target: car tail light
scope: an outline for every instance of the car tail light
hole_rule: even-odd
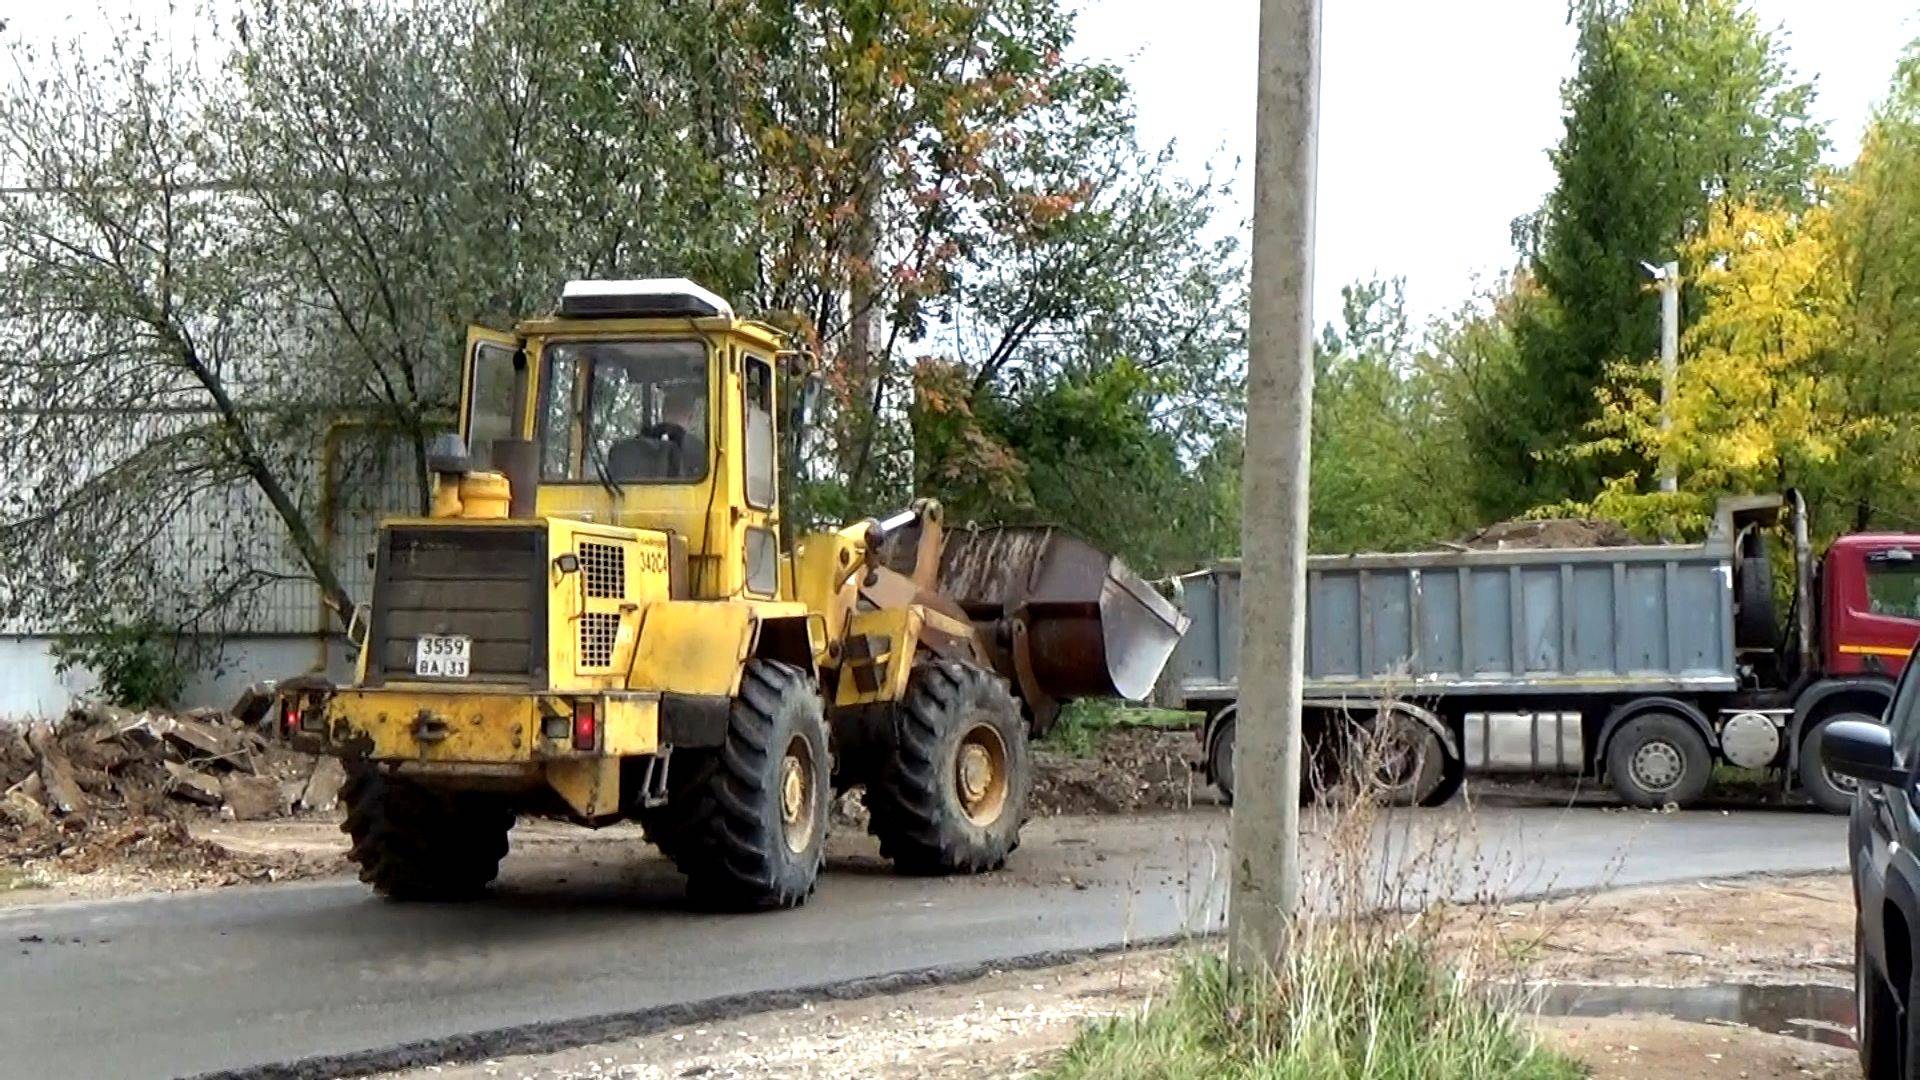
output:
[[[595,748],[597,737],[597,717],[594,703],[590,701],[577,702],[574,710],[572,731],[573,745],[576,750],[591,750]]]
[[[289,701],[285,704],[283,712],[283,726],[285,733],[292,734],[300,729],[302,722],[302,712],[298,703]]]

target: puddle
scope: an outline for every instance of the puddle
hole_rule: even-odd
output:
[[[1723,1022],[1846,1048],[1854,1048],[1855,1004],[1852,988],[1817,985],[1756,985],[1744,984],[1692,987],[1626,986],[1550,984],[1527,989],[1542,1014],[1552,1016],[1601,1017],[1635,1014],[1659,1015],[1690,1022]]]

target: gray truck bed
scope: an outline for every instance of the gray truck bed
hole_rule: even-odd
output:
[[[1725,543],[1560,550],[1447,551],[1394,555],[1321,556],[1309,560],[1306,696],[1311,699],[1574,693],[1598,693],[1729,690],[1736,685],[1733,622],[1732,548]],[[1193,621],[1172,662],[1172,697],[1181,702],[1217,701],[1236,697],[1240,638],[1238,563],[1226,563],[1176,579],[1180,602]]]

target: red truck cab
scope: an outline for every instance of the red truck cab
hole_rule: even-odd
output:
[[[1865,676],[1897,678],[1907,664],[1920,633],[1920,535],[1865,533],[1839,537],[1829,548],[1821,564],[1820,644],[1822,674],[1828,677]]]

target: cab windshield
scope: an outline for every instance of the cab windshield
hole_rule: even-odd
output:
[[[1867,569],[1867,584],[1871,614],[1910,619],[1920,619],[1920,565],[1902,552],[1898,558],[1890,557],[1890,553],[1881,552],[1869,557]]]
[[[707,443],[709,408],[707,351],[699,341],[627,340],[550,343],[544,350],[547,380],[542,406],[541,454],[543,479],[557,482],[680,483],[704,480],[708,467]]]

